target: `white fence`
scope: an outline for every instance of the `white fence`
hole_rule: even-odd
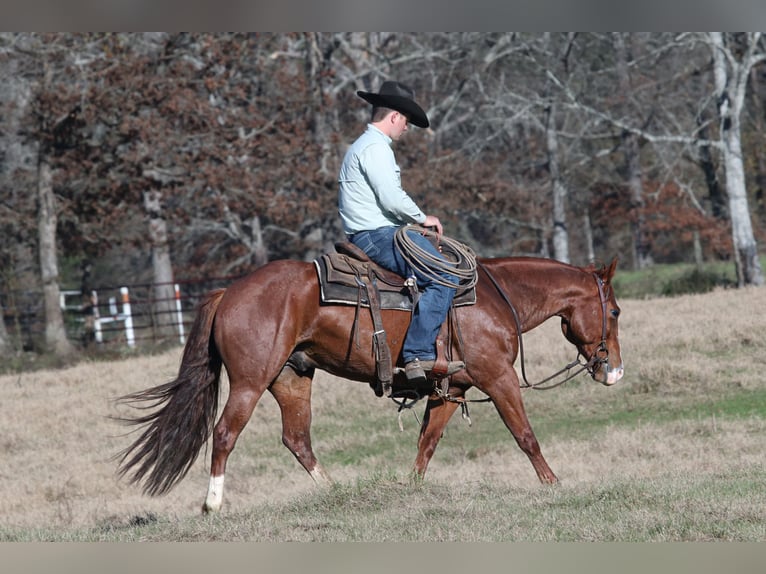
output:
[[[91,291],[90,300],[87,304],[83,303],[82,293],[78,290],[62,290],[60,294],[60,307],[66,312],[74,312],[84,316],[79,317],[75,320],[86,325],[85,329],[92,329],[95,342],[101,344],[105,342],[104,333],[120,331],[124,336],[126,344],[130,347],[136,347],[136,332],[131,304],[129,287],[124,286],[119,288],[119,306],[117,296],[109,296],[106,303],[99,301],[99,296],[96,290]],[[182,306],[180,286],[177,282],[174,286],[174,293],[175,307],[171,323],[175,329],[180,344],[185,344],[185,335],[184,314]],[[70,301],[77,298],[76,304]]]
[[[165,298],[157,298],[157,283],[139,283],[97,287],[86,297],[80,289],[61,289],[60,304],[63,311],[65,327],[70,340],[83,346],[107,349],[115,346],[140,347],[172,342],[184,344],[198,305],[205,294],[214,289],[227,287],[240,276],[229,276],[198,279],[179,279],[166,285],[172,288]],[[0,320],[4,321],[10,339],[16,348],[31,351],[45,349],[45,313],[42,292],[34,290],[7,290],[0,292]]]

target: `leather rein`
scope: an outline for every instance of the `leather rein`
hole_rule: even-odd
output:
[[[535,383],[530,383],[527,378],[526,373],[521,323],[516,309],[500,285],[482,262],[477,262],[478,266],[485,273],[510,309],[515,323],[519,345],[519,354],[521,362],[521,371],[524,384],[521,388],[530,388],[536,390],[548,390],[559,386],[570,380],[585,370],[592,374],[597,366],[608,362],[608,350],[606,345],[607,327],[607,296],[604,289],[604,281],[595,273],[591,273],[596,280],[602,311],[602,330],[600,343],[596,350],[587,362],[581,361],[582,353],[578,352],[576,359],[548,377]],[[564,373],[567,373],[566,377],[546,386],[542,386]],[[570,372],[573,368],[580,366],[576,371]]]

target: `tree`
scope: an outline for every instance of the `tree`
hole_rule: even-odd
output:
[[[647,238],[646,227],[644,194],[639,145],[639,137],[636,133],[626,130],[622,130],[621,137],[625,160],[625,175],[630,193],[630,202],[632,214],[631,224],[633,235],[632,245],[633,249],[632,258],[634,268],[638,270],[648,267],[653,263],[650,244]],[[627,99],[632,90],[629,66],[630,61],[628,41],[630,36],[625,33],[614,33],[613,37],[616,60],[617,79],[619,92]]]
[[[49,157],[50,149],[43,143],[40,147],[38,159],[38,181],[37,190],[38,212],[39,256],[46,322],[45,335],[46,344],[56,355],[70,355],[74,349],[67,339],[60,302],[60,294],[56,235],[57,217],[56,200],[53,191],[53,177]]]
[[[739,285],[763,285],[764,279],[752,226],[746,186],[741,135],[741,118],[751,69],[766,59],[760,33],[744,33],[740,35],[712,32],[708,35],[714,63],[714,74],[721,145],[724,161],[729,211],[732,227],[732,237]]]
[[[36,151],[25,134],[24,126],[33,94],[33,84],[28,60],[17,57],[18,44],[25,48],[19,34],[1,33],[0,39],[0,74],[5,79],[0,84],[0,107],[3,111],[0,131],[0,223],[0,271],[0,352],[7,352],[14,346],[5,327],[4,319],[14,299],[14,292],[28,280],[37,284],[39,280],[34,274],[37,270],[30,241],[36,234],[34,211],[33,175],[36,171]]]
[[[47,58],[39,60],[33,59],[28,62],[34,84],[31,110],[34,120],[29,129],[37,143],[36,180],[37,241],[45,320],[45,342],[47,347],[57,355],[64,356],[72,354],[74,350],[67,338],[60,301],[57,231],[58,212],[57,201],[54,192],[54,157],[72,145],[72,138],[77,122],[77,108],[60,115],[55,102],[47,96],[61,80],[58,63],[70,55],[66,45],[61,45],[55,39],[44,47]],[[36,38],[27,38],[32,46],[43,50]]]

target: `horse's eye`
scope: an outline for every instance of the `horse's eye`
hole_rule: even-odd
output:
[[[611,312],[612,317],[616,318],[619,316],[620,312],[620,310],[618,309],[612,309]]]

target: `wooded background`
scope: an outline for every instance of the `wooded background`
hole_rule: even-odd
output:
[[[41,292],[48,350],[64,355],[73,351],[65,336],[58,299],[62,283],[91,287],[129,280],[156,284],[156,300],[171,300],[174,279],[240,275],[278,257],[311,260],[342,237],[337,210],[337,171],[344,152],[369,120],[369,106],[355,95],[358,89],[375,91],[386,78],[410,84],[433,124],[427,131],[413,128],[395,147],[405,188],[426,211],[441,217],[447,234],[471,245],[480,256],[539,255],[579,264],[620,257],[622,268],[644,269],[656,263],[725,260],[735,266],[738,285],[763,284],[757,245],[764,239],[766,162],[762,151],[766,134],[766,42],[760,33],[379,33],[209,34],[149,33],[0,33],[0,267],[0,302],[6,309],[9,294],[32,289]],[[13,344],[0,320],[0,349]]]

